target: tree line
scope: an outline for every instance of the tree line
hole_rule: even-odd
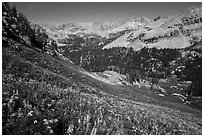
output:
[[[43,31],[39,28],[37,29],[33,28],[31,24],[28,20],[27,17],[20,12],[18,12],[15,6],[16,5],[12,6],[7,2],[3,2],[2,5],[2,36],[5,37],[10,38],[17,41],[22,43],[31,45],[40,49],[43,49],[45,44],[48,39],[48,35]],[[6,44],[6,41],[3,40],[3,46],[7,45]]]
[[[112,70],[124,75],[128,75],[128,78],[131,84],[135,79],[139,79],[137,75],[139,71],[140,78],[150,77],[156,79],[166,78],[170,78],[174,75],[181,81],[193,81],[192,88],[189,89],[189,95],[193,91],[193,95],[201,95],[203,91],[196,89],[195,91],[195,87],[201,89],[201,82],[202,78],[200,74],[202,73],[201,57],[189,54],[188,57],[182,57],[182,53],[184,50],[165,48],[166,49],[148,48],[144,48],[138,51],[134,51],[134,48],[116,47],[108,49],[96,48],[83,48],[75,50],[69,50],[73,47],[68,46],[64,48],[63,54],[67,57],[71,59],[75,64],[80,66],[91,72],[101,72],[107,70]],[[201,44],[201,42],[191,42],[195,44]],[[196,51],[198,49],[194,49],[195,51],[199,53],[199,51]]]

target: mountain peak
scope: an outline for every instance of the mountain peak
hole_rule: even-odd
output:
[[[132,18],[131,20],[135,22],[143,23],[147,23],[151,22],[151,20],[143,16],[142,17],[136,18]]]

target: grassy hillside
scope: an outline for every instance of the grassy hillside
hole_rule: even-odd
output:
[[[15,6],[11,8],[8,3],[2,3],[2,96],[2,133],[5,135],[63,135],[105,135],[154,134],[202,134],[202,113],[200,109],[195,109],[193,105],[185,104],[179,99],[168,94],[163,96],[159,96],[160,91],[154,88],[150,89],[143,87],[139,88],[134,86],[111,84],[95,76],[107,76],[107,72],[99,72],[91,73],[75,65],[68,59],[59,53],[56,45],[52,39],[47,36],[41,28],[33,29],[30,23],[22,13],[18,13]],[[180,84],[178,81],[164,83],[160,82],[161,86],[165,87],[167,85],[171,87]],[[110,72],[117,77],[108,80],[115,82],[114,79],[121,78],[121,75],[115,72]],[[193,65],[198,66],[201,59],[200,54],[196,52],[190,51],[197,56],[198,64]],[[120,32],[113,35],[113,39],[126,32]],[[188,67],[186,72],[190,72],[191,60],[187,63]],[[177,90],[172,89],[166,89],[170,93]],[[185,55],[193,60],[187,51]],[[198,83],[193,85],[192,90],[196,86],[202,83]],[[195,45],[197,43],[195,37]],[[194,70],[199,70],[195,67]],[[50,42],[54,44],[49,45]]]
[[[178,102],[173,102],[170,100],[166,102],[158,99],[160,97],[153,96],[145,90],[134,87],[116,86],[101,82],[86,75],[80,72],[81,69],[67,61],[60,60],[42,52],[34,48],[30,48],[10,39],[10,45],[7,47],[3,47],[2,57],[3,61],[2,92],[3,99],[2,102],[3,120],[2,126],[3,134],[201,134],[202,123],[200,111],[190,108]]]

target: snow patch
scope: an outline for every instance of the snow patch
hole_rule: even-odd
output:
[[[80,71],[83,73],[87,75],[91,76],[91,77],[104,82],[109,84],[116,85],[131,85],[130,83],[126,81],[126,77],[123,75],[119,74],[116,72],[112,71],[96,72],[92,72]]]

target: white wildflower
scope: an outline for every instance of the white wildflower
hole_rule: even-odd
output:
[[[53,134],[53,130],[50,130],[49,133],[52,134]]]
[[[55,100],[51,100],[51,103],[55,103]]]
[[[46,119],[43,120],[44,124],[48,124],[48,120]]]
[[[49,123],[53,123],[53,119],[48,121]]]
[[[73,124],[70,124],[68,129],[67,132],[68,133],[72,133],[74,127]]]
[[[32,115],[33,111],[31,111],[26,115],[29,117],[33,116],[33,113]]]
[[[54,119],[54,122],[58,122],[58,119]]]
[[[37,122],[37,120],[34,120],[34,124],[38,123]]]

